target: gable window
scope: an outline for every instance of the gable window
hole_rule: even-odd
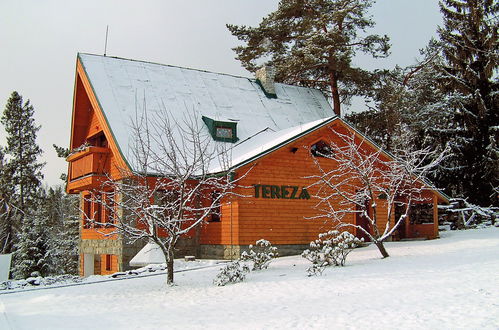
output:
[[[230,142],[234,143],[234,142],[238,141],[237,134],[237,122],[233,121],[225,121],[215,120],[205,116],[202,116],[202,120],[206,125],[212,137],[215,141]]]
[[[311,146],[310,149],[311,154],[315,157],[332,157],[334,154],[330,145],[326,142],[322,140],[320,140]]]

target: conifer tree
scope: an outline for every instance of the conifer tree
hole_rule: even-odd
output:
[[[19,223],[18,219],[19,213],[17,209],[12,202],[14,190],[11,180],[12,176],[11,167],[7,165],[3,148],[0,148],[0,253],[4,254],[11,253],[13,248],[13,245],[16,241],[16,236],[18,232]]]
[[[16,223],[14,227],[17,231],[14,244],[14,276],[19,277],[29,276],[33,271],[45,272],[44,260],[45,256],[44,243],[45,236],[41,234],[49,229],[43,226],[44,219],[40,214],[40,198],[39,191],[42,177],[41,170],[44,164],[37,161],[42,152],[36,141],[37,132],[41,128],[35,124],[33,116],[35,110],[28,101],[24,103],[21,95],[14,91],[6,104],[1,120],[7,134],[7,145],[4,150],[6,158],[5,169],[10,174],[10,179],[8,183],[13,188],[10,197],[10,206],[17,211]]]
[[[9,157],[7,166],[11,168],[12,174],[12,183],[15,188],[16,206],[25,213],[34,207],[38,198],[38,192],[43,176],[41,170],[45,163],[39,163],[37,158],[41,155],[42,151],[36,142],[36,137],[40,127],[35,124],[33,116],[34,114],[34,108],[30,104],[29,100],[24,103],[21,95],[14,91],[8,101],[1,120],[7,134],[7,146],[4,151]]]
[[[441,61],[437,62],[437,82],[445,96],[452,100],[452,125],[456,134],[451,139],[455,153],[459,156],[454,167],[461,169],[452,179],[457,180],[461,183],[455,189],[458,194],[468,197],[470,202],[477,204],[498,204],[498,197],[494,188],[499,186],[499,129],[498,88],[499,84],[498,73],[498,42],[497,42],[499,3],[493,0],[442,0],[440,6],[444,21],[443,26],[438,29],[439,43],[442,53]]]
[[[374,22],[367,16],[367,10],[372,6],[373,0],[281,0],[277,10],[264,18],[257,28],[227,24],[229,31],[247,45],[234,47],[238,59],[247,70],[254,73],[258,67],[258,61],[267,59],[276,69],[276,81],[285,83],[318,88],[331,97],[335,114],[340,115],[341,102],[347,102],[352,95],[362,95],[369,84],[370,73],[353,66],[352,59],[358,51],[377,57],[387,57],[390,45],[388,36],[364,35],[364,31],[374,26]]]
[[[78,270],[78,250],[79,228],[79,197],[76,195],[70,195],[66,194],[61,186],[46,189],[46,195],[43,207],[44,211],[44,216],[47,220],[47,226],[53,229],[48,234],[48,255],[50,270],[50,274],[76,274]]]
[[[40,202],[38,208],[29,214],[25,214],[17,242],[15,246],[13,271],[14,278],[21,279],[31,276],[44,276],[49,275],[50,267],[49,269],[48,251],[49,249],[48,244],[49,240],[48,233],[49,233],[47,221]]]

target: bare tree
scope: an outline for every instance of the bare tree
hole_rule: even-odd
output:
[[[311,186],[316,186],[318,191],[315,195],[319,200],[316,206],[319,214],[316,218],[324,217],[331,221],[335,229],[345,228],[354,228],[375,244],[384,258],[390,256],[382,243],[393,234],[397,228],[408,216],[411,206],[416,203],[428,203],[432,201],[433,188],[425,179],[426,174],[441,162],[445,154],[441,154],[430,162],[428,160],[430,154],[429,150],[411,151],[400,151],[400,157],[395,158],[374,147],[365,139],[353,133],[342,133],[332,129],[332,139],[328,145],[312,152],[314,162],[318,170],[318,174],[309,176],[317,181]],[[355,216],[364,218],[367,228],[355,223]]]
[[[123,179],[119,181],[108,179],[94,199],[102,206],[110,222],[87,219],[99,226],[106,226],[114,230],[104,233],[109,236],[120,234],[132,241],[145,240],[156,243],[164,254],[167,265],[167,284],[172,286],[174,279],[173,267],[175,247],[180,238],[193,232],[198,226],[219,209],[222,198],[228,196],[237,181],[229,171],[229,157],[223,143],[215,143],[208,134],[203,132],[199,118],[192,113],[187,113],[182,122],[175,121],[167,110],[161,110],[149,118],[145,110],[134,118],[131,128],[134,141],[128,159],[133,160],[134,168],[132,172],[127,170],[122,173]]]

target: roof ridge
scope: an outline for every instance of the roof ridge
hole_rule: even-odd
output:
[[[114,59],[134,62],[164,66],[174,68],[183,69],[201,72],[228,76],[236,78],[247,79],[252,81],[256,81],[256,78],[247,77],[231,74],[211,71],[199,69],[188,67],[184,67],[176,65],[166,64],[155,62],[142,60],[132,59],[115,56],[111,56],[94,54],[90,53],[78,52],[78,56],[83,55],[87,55],[92,56],[109,58]],[[293,86],[295,85],[290,85]]]

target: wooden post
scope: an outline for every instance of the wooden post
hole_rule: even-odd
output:
[[[434,230],[434,238],[439,238],[439,234],[438,211],[438,198],[436,194],[434,194],[433,197],[433,212]]]

